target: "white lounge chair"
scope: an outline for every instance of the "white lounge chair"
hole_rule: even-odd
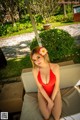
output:
[[[62,97],[62,101],[63,105],[61,119],[59,120],[80,120],[80,64],[72,64],[74,65],[61,66],[60,69],[60,88]],[[37,87],[32,73],[31,68],[29,69],[24,69],[22,72],[21,77],[24,87],[25,92],[24,97],[24,99],[21,113],[20,120],[44,120],[40,112],[38,107],[37,94]],[[52,116],[51,115],[50,120],[53,120]]]

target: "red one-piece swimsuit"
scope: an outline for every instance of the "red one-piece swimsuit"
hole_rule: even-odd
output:
[[[50,97],[52,94],[55,84],[56,80],[56,76],[55,75],[52,71],[50,67],[50,76],[49,83],[45,84],[46,83],[43,83],[41,76],[40,70],[39,68],[38,76],[37,77],[40,84],[41,84],[48,95]]]

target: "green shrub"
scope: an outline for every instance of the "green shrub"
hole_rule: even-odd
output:
[[[72,38],[70,34],[62,30],[58,29],[52,29],[50,30],[44,31],[39,34],[39,35],[41,38],[42,45],[46,48],[47,48],[51,62],[57,62],[71,59],[72,53],[73,55],[74,42],[74,38]],[[31,50],[38,45],[36,38],[31,42],[30,48]]]
[[[14,32],[18,32],[19,30],[19,28],[15,25],[14,27],[13,25],[12,32],[13,33]]]
[[[34,38],[31,43],[30,46],[31,51],[34,47],[38,46],[38,43],[36,38]]]
[[[56,18],[55,17],[56,22],[60,22],[63,21],[63,15],[59,15],[55,16]]]
[[[42,23],[43,19],[43,17],[42,16],[38,14],[38,15],[35,16],[35,19],[37,23]]]
[[[7,33],[9,33],[9,34],[13,32],[13,30],[10,25],[7,29]]]
[[[0,23],[0,36],[7,35],[12,35],[10,34],[18,32],[19,34],[20,31],[24,31],[25,29],[25,32],[28,28],[32,28],[32,24],[29,22],[22,23],[18,22],[15,22],[15,25],[13,27],[12,24],[7,23],[2,26]]]
[[[54,20],[57,22],[73,22],[73,14],[72,13],[68,13],[67,16],[61,15],[54,16]]]
[[[73,22],[73,15],[74,14],[70,13],[69,14],[68,13],[66,17],[63,17],[63,22],[68,23],[69,22]]]
[[[31,22],[30,15],[28,13],[27,15],[23,15],[21,19],[18,21],[21,23],[25,23],[27,20],[27,22]]]
[[[8,34],[7,33],[7,26],[6,25],[4,26],[0,25],[0,36]]]
[[[75,63],[80,63],[80,44],[79,46],[75,46],[74,51],[74,60],[73,58],[74,62]]]
[[[52,23],[56,21],[56,16],[51,16],[49,22]]]

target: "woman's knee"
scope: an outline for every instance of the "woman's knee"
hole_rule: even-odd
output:
[[[61,115],[61,112],[60,114],[54,113],[52,111],[52,114],[55,120],[59,120]]]
[[[52,110],[52,114],[55,120],[59,120],[61,115],[61,109],[58,111],[54,110],[53,112]]]
[[[50,116],[50,114],[47,114],[43,115],[45,120],[48,120]]]

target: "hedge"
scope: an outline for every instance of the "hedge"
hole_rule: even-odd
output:
[[[58,62],[72,59],[72,57],[74,53],[74,48],[75,44],[73,36],[72,38],[71,35],[69,33],[63,30],[59,29],[49,29],[51,30],[46,30],[40,33],[39,36],[40,36],[42,45],[48,50],[49,55],[51,62]],[[38,46],[38,44],[36,38],[34,38],[31,43],[30,46],[31,51],[34,47]]]

